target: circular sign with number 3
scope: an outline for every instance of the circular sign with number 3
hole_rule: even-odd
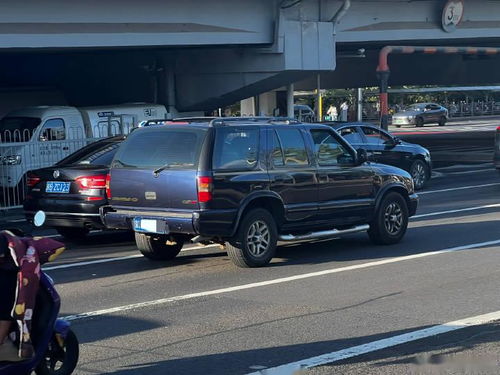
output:
[[[462,20],[464,13],[464,0],[449,0],[446,4],[443,10],[442,19],[442,26],[444,31],[449,32],[453,32]]]

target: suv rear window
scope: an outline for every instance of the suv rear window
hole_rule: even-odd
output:
[[[168,168],[193,169],[197,168],[201,149],[204,140],[207,133],[207,129],[199,128],[181,128],[164,126],[156,129],[148,128],[142,129],[132,133],[128,140],[124,143],[116,155],[113,164],[113,168],[130,168],[153,169],[168,166]]]
[[[228,170],[234,169],[243,170],[253,169],[257,165],[257,160],[259,140],[259,130],[256,128],[221,128],[217,129],[214,155],[213,162],[213,168],[219,170],[223,169]]]

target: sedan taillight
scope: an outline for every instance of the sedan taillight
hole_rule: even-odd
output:
[[[110,198],[112,197],[111,193],[110,184],[111,180],[111,176],[110,173],[108,173],[105,178],[106,197]]]
[[[95,176],[83,176],[76,178],[75,182],[76,182],[81,189],[105,189],[106,187],[106,175],[97,175]]]
[[[28,187],[32,188],[33,187],[38,184],[41,180],[42,179],[38,176],[32,173],[28,173],[26,182]]]

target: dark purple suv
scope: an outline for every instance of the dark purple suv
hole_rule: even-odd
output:
[[[243,267],[265,266],[272,258],[278,241],[293,241],[332,237],[366,230],[374,242],[384,244],[398,243],[405,234],[409,216],[416,214],[417,200],[411,176],[403,170],[385,165],[366,162],[366,152],[354,149],[329,126],[297,123],[293,121],[272,119],[255,119],[229,120],[217,119],[206,123],[173,124],[147,127],[134,131],[123,144],[115,156],[107,182],[110,205],[101,209],[102,218],[109,228],[135,230],[137,245],[142,254],[151,259],[165,260],[175,257],[187,241],[223,244],[234,264]]]

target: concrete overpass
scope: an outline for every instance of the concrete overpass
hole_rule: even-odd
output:
[[[385,44],[474,45],[500,46],[500,2],[481,0],[464,2],[464,14],[460,24],[451,32],[444,30],[441,21],[446,1],[299,0],[141,0],[75,1],[49,0],[42,2],[5,0],[0,5],[0,88],[8,90],[28,89],[34,87],[51,88],[63,92],[70,105],[94,105],[141,101],[158,101],[182,111],[212,109],[301,80],[298,89],[315,87],[317,73],[321,73],[323,87],[353,87],[377,84],[375,73],[377,51]],[[497,57],[482,59],[435,56],[398,56],[391,58],[391,83],[479,84],[500,82]],[[360,48],[365,49],[364,57],[358,57]]]

